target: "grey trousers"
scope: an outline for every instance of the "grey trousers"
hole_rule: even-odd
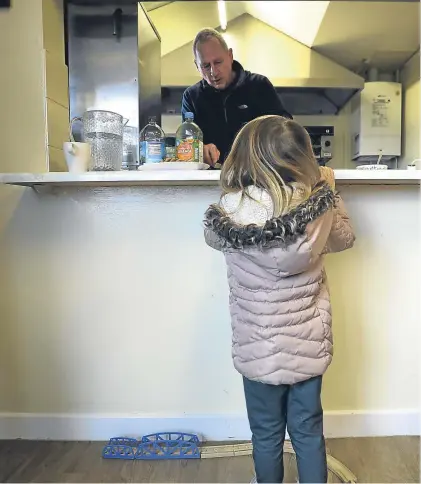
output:
[[[248,417],[252,433],[253,453],[257,483],[283,483],[284,472],[283,461],[283,445],[287,428],[296,456],[300,483],[327,483],[327,475],[326,452],[323,430],[323,412],[321,402],[322,377],[317,377],[298,384],[274,386],[252,381],[244,378],[244,388]]]

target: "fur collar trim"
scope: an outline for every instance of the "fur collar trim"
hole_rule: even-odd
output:
[[[323,184],[321,188],[300,205],[286,214],[279,217],[275,217],[267,221],[263,227],[252,224],[243,226],[235,223],[219,205],[213,205],[209,207],[205,214],[205,218],[204,223],[206,228],[211,230],[220,238],[224,248],[230,248],[239,249],[256,246],[264,247],[276,245],[277,246],[287,246],[295,242],[298,238],[304,234],[307,225],[321,216],[334,206],[335,200],[335,195],[327,184]]]

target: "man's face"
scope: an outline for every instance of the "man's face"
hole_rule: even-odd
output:
[[[233,80],[234,76],[232,67],[233,61],[233,56],[231,48],[227,52],[216,38],[212,38],[197,46],[196,57],[195,62],[199,72],[205,81],[214,88],[220,90],[226,89]]]

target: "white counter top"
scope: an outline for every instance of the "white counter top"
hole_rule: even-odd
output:
[[[42,185],[57,186],[119,186],[160,185],[164,186],[175,185],[216,185],[219,181],[220,171],[177,170],[165,171],[139,171],[131,172],[127,171],[111,172],[92,172],[77,174],[65,172],[61,173],[57,172],[39,174],[19,173],[0,174],[0,183],[4,184],[33,187]],[[335,176],[338,185],[419,185],[421,178],[421,170],[385,170],[373,171],[351,170],[335,170]]]

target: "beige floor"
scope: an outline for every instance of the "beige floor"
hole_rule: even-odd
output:
[[[248,457],[241,457],[188,461],[163,461],[159,462],[103,460],[101,457],[102,443],[94,442],[42,442],[20,441],[0,441],[0,482],[168,482],[175,483],[250,482],[253,472],[252,460]],[[331,454],[345,464],[357,477],[359,482],[384,483],[411,483],[420,482],[420,442],[418,437],[393,437],[395,438],[359,439],[341,439],[328,441],[328,447]],[[287,454],[285,461],[286,473],[285,482],[296,482],[295,459]],[[339,482],[334,477],[330,476],[330,482]]]

